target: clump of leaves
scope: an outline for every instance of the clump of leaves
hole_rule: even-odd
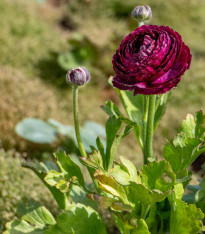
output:
[[[22,161],[20,155],[14,158],[12,152],[5,152],[1,151],[0,154],[0,198],[1,196],[0,203],[0,232],[2,233],[5,222],[10,220],[16,218],[16,213],[18,205],[24,201],[28,199],[32,198],[39,201],[39,202],[44,203],[55,215],[57,206],[52,198],[51,194],[49,192],[37,178],[33,173],[27,170],[22,169],[21,165]]]
[[[134,125],[131,120],[122,115],[113,103],[109,102],[103,108],[110,116],[106,125],[106,144],[105,149],[99,137],[96,141],[96,148],[91,145],[92,153],[86,158],[80,158],[82,164],[87,167],[93,180],[95,187],[91,187],[86,184],[81,169],[70,157],[63,152],[59,152],[55,154],[56,164],[52,162],[36,163],[26,163],[24,166],[33,170],[47,187],[51,192],[59,207],[62,211],[56,220],[52,219],[52,224],[47,221],[39,227],[32,221],[21,215],[19,221],[12,222],[7,224],[7,233],[11,233],[19,228],[25,231],[27,227],[35,230],[42,229],[45,233],[60,232],[70,233],[69,230],[82,231],[80,228],[84,228],[85,222],[88,226],[88,233],[102,233],[106,233],[104,224],[98,213],[95,212],[96,207],[107,209],[111,212],[116,223],[121,233],[147,233],[170,232],[171,234],[180,233],[197,233],[201,231],[203,226],[202,219],[205,217],[201,210],[197,208],[196,204],[199,200],[196,200],[191,203],[185,203],[182,198],[184,194],[184,187],[188,182],[191,176],[188,172],[188,168],[201,152],[205,151],[203,145],[205,134],[204,122],[205,118],[201,110],[193,116],[189,114],[182,124],[180,132],[173,141],[173,146],[170,142],[165,145],[164,156],[165,160],[160,161],[154,160],[141,168],[141,170],[137,170],[133,163],[121,156],[119,162],[114,161],[114,157],[116,153],[116,149],[121,139],[127,135],[132,129]],[[203,183],[201,192],[198,192],[198,197],[203,196]],[[175,148],[180,149],[181,155],[176,154]],[[81,225],[75,221],[75,219],[83,221]],[[34,208],[35,212],[40,208]],[[79,189],[82,193],[76,192]],[[174,156],[177,160],[172,160]],[[46,215],[50,217],[50,212]]]

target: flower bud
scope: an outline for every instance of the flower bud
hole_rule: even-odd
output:
[[[136,21],[142,22],[148,20],[152,18],[152,13],[151,8],[147,5],[143,6],[138,6],[135,8],[134,9],[132,12],[132,17],[136,19],[138,20]]]
[[[83,85],[87,83],[88,81],[89,83],[90,78],[90,74],[88,70],[84,67],[80,67],[76,69],[73,69],[66,74],[66,82],[72,85],[82,86]]]

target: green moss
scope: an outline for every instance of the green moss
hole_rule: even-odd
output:
[[[63,50],[63,46],[65,41],[65,37],[59,37],[59,31],[54,29],[55,25],[47,22],[45,17],[43,17],[43,10],[40,5],[36,4],[32,1],[27,1],[19,0],[15,1],[9,0],[2,0],[0,7],[0,25],[1,29],[0,42],[0,63],[4,65],[9,65],[16,68],[20,69],[24,72],[28,74],[37,75],[39,72],[39,62],[44,61],[50,58],[50,52],[58,51],[59,49]]]

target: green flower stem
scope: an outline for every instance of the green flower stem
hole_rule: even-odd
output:
[[[145,148],[144,163],[147,164],[148,162],[148,158],[153,158],[153,148],[152,144],[153,138],[154,127],[154,123],[155,107],[156,95],[149,95],[148,97],[149,101],[148,108],[147,125],[146,137]]]
[[[143,24],[144,26],[144,22],[142,21],[140,21],[142,22],[138,21],[138,27],[142,26]]]
[[[86,158],[87,158],[87,154],[86,153],[81,139],[80,132],[78,117],[78,86],[74,85],[72,86],[73,90],[73,112],[74,122],[76,138],[78,143],[79,148],[81,155],[82,156]],[[98,193],[101,193],[101,189],[100,191],[97,180],[94,177],[91,169],[89,168],[87,168],[90,175],[95,185],[96,189]]]
[[[142,118],[143,126],[143,134],[142,132],[143,140],[143,153],[145,156],[146,152],[146,149],[145,144],[146,144],[147,124],[148,108],[149,101],[148,103],[148,97],[147,95],[143,95],[144,102],[143,107],[143,120]]]
[[[78,86],[74,85],[72,86],[73,90],[73,114],[74,120],[75,132],[79,148],[80,152],[82,157],[86,157],[87,159],[87,155],[86,153],[81,139],[79,126],[78,115]]]

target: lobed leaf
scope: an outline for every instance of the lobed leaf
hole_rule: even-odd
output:
[[[5,234],[10,234],[29,233],[44,234],[46,229],[47,229],[48,225],[55,225],[56,222],[54,218],[50,212],[43,206],[33,200],[31,200],[25,205],[26,204],[22,205],[18,208],[18,216],[22,219],[18,220],[12,221],[6,224],[6,229],[8,230],[3,233]]]
[[[169,190],[172,189],[176,181],[176,176],[172,171],[171,167],[170,167],[169,163],[163,160],[164,161],[154,161],[148,164],[149,165],[144,165],[141,170],[141,179],[142,183],[150,189],[156,189],[161,191],[164,192]]]
[[[146,205],[150,205],[164,200],[168,194],[169,193],[164,193],[158,190],[153,189],[153,190],[150,189],[141,184],[138,184],[134,182],[130,182],[130,185],[126,186],[125,185],[125,189],[128,201],[134,205],[140,202]]]
[[[205,127],[204,129],[205,116],[204,116],[202,111],[199,111],[193,116],[189,113],[186,118],[182,123],[181,131],[175,138],[172,144],[168,142],[165,146],[164,149],[164,157],[170,164],[174,172],[178,174],[179,173],[184,170],[188,168],[195,159],[204,152],[205,152],[204,139]]]
[[[78,165],[72,161],[70,157],[63,152],[61,151],[54,154],[54,155],[57,160],[57,163],[62,172],[66,174],[69,179],[73,177],[76,177],[78,181],[81,186],[84,186],[84,178],[82,173]]]
[[[129,204],[124,187],[120,184],[116,182],[112,176],[109,177],[102,173],[101,171],[97,170],[94,175],[94,176],[97,180],[100,188],[104,191],[108,193],[121,199],[125,204]]]
[[[105,226],[101,218],[98,213],[91,208],[85,206],[81,204],[77,204],[77,205],[70,206],[69,209],[57,216],[57,224],[54,225],[49,228],[45,233],[45,234],[62,233],[71,234],[75,233],[79,233],[96,234],[106,234],[106,231]]]
[[[189,234],[201,233],[203,225],[201,219],[205,218],[204,217],[204,214],[202,213],[200,209],[199,209],[193,204],[187,204],[177,199],[174,201],[176,205],[176,208],[171,210],[170,230],[170,234],[180,234],[184,233]]]
[[[48,184],[44,179],[49,172],[50,171],[54,170],[58,172],[60,172],[60,169],[55,163],[49,161],[43,162],[38,163],[28,162],[22,165],[25,167],[31,169],[39,178],[51,192],[58,205],[60,209],[64,209],[67,207],[68,203],[68,199],[66,194],[64,192],[64,194],[58,189]]]

